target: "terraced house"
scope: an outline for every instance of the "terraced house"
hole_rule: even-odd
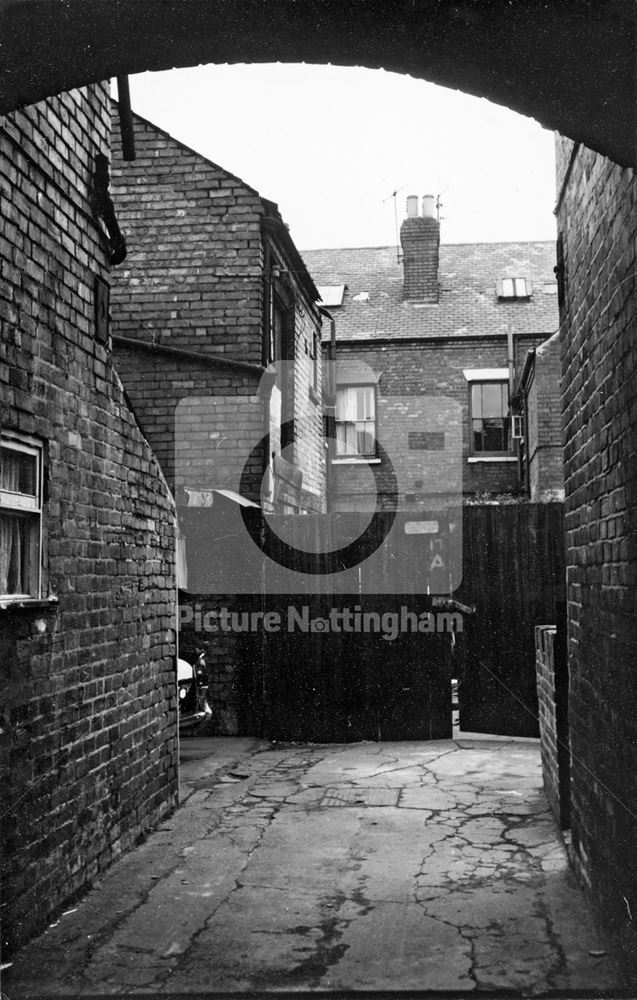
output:
[[[243,181],[135,114],[133,120],[136,156],[132,161],[123,160],[115,107],[113,135],[113,200],[130,250],[124,266],[116,273],[113,288],[113,342],[119,371],[138,418],[181,505],[196,506],[227,502],[229,493],[281,512],[321,511],[324,507],[325,456],[323,444],[318,293],[276,206]],[[266,367],[279,364],[264,382]]]
[[[180,538],[178,568],[182,614],[181,654],[192,657],[196,648],[206,649],[211,676],[215,731],[236,732],[249,723],[242,721],[236,634],[200,635],[194,625],[196,607],[208,614],[235,600],[221,561],[235,562],[227,540],[244,531],[239,512],[249,506],[269,512],[303,514],[325,510],[327,462],[324,444],[319,294],[274,203],[261,197],[251,186],[137,115],[133,116],[135,160],[124,160],[116,106],[113,111],[113,200],[128,247],[127,261],[113,276],[112,311],[114,357],[132,407],[174,493],[179,517]],[[259,576],[248,580],[248,590],[259,591]]]
[[[335,321],[338,357],[334,505],[339,510],[355,509],[368,501],[373,485],[368,471],[374,463],[383,504],[392,505],[396,490],[386,469],[391,457],[401,508],[420,509],[442,493],[460,491],[466,500],[525,494],[523,470],[530,453],[519,448],[527,433],[519,412],[513,420],[511,405],[528,354],[556,333],[559,323],[553,242],[442,245],[433,197],[407,199],[407,216],[401,226],[401,247],[306,250],[302,254]],[[551,386],[551,407],[533,443],[532,459],[545,464],[545,449],[561,451],[559,404],[559,359],[555,351],[541,368],[541,380]],[[532,499],[559,498],[562,485],[560,462],[542,477],[536,476],[528,490]],[[534,396],[528,398],[533,412]]]

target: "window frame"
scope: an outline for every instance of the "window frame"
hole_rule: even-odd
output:
[[[498,280],[496,292],[499,300],[508,301],[529,300],[532,295],[532,284],[528,278],[519,276],[502,278]],[[511,283],[511,293],[505,290],[507,283]],[[518,290],[518,283],[523,283],[524,291]]]
[[[42,592],[43,510],[43,443],[32,436],[7,430],[0,433],[0,449],[15,452],[35,458],[35,494],[31,494],[0,488],[0,513],[24,519],[28,524],[29,535],[27,560],[29,564],[27,571],[30,585],[29,592],[20,591],[15,593],[0,591],[0,600],[4,603],[13,601],[40,600]]]
[[[371,382],[347,382],[339,383],[336,388],[336,400],[334,422],[335,443],[334,460],[339,461],[374,461],[378,459],[378,417],[377,394],[377,383]],[[353,423],[373,423],[373,452],[342,452],[338,450],[338,426],[350,422],[337,419],[339,393],[349,389],[371,389],[371,398],[373,402],[373,417],[367,421],[357,421]]]
[[[514,457],[510,408],[509,404],[503,407],[503,417],[504,423],[507,428],[507,448],[499,450],[480,450],[475,447],[474,429],[473,424],[475,420],[483,420],[485,417],[474,417],[473,408],[473,388],[497,385],[506,389],[508,399],[508,381],[504,379],[488,379],[472,379],[468,382],[469,400],[469,452],[471,457],[486,458],[493,458]]]

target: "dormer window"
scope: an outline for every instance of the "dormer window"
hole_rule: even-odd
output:
[[[334,308],[342,306],[344,294],[346,286],[345,284],[334,285],[316,286],[320,296],[320,304],[328,308]]]
[[[498,299],[503,300],[528,299],[531,295],[532,291],[531,283],[525,278],[505,278],[499,280],[497,284],[497,295]]]

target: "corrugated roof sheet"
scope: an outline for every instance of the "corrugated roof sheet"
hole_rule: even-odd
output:
[[[555,295],[544,291],[543,284],[554,284],[555,246],[553,242],[521,242],[441,245],[439,270],[440,298],[437,306],[403,299],[403,265],[397,261],[396,247],[304,250],[302,256],[317,286],[347,285],[337,317],[337,340],[421,338],[465,336],[480,337],[492,334],[505,334],[510,322],[516,334],[539,333],[551,334],[558,328],[558,303]],[[505,277],[524,277],[531,281],[534,290],[530,300],[499,301],[496,294],[497,280]]]

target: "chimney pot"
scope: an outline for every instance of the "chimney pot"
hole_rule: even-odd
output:
[[[418,197],[415,195],[409,195],[406,200],[406,204],[407,218],[413,218],[417,217],[418,213]]]
[[[428,194],[422,197],[422,214],[424,218],[429,218],[433,219],[435,216],[435,206],[434,204],[435,200],[433,195]]]

